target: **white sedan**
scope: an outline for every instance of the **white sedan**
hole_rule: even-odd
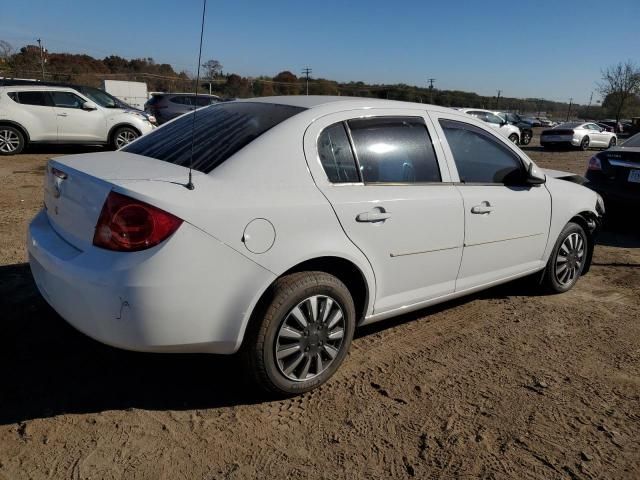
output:
[[[50,160],[46,172],[45,207],[29,225],[28,256],[38,289],[55,310],[74,327],[99,341],[124,349],[158,352],[202,352],[230,354],[241,350],[248,364],[247,371],[263,389],[283,395],[308,391],[326,381],[345,359],[355,328],[532,274],[551,292],[567,292],[590,267],[595,233],[604,211],[600,196],[582,186],[545,175],[519,148],[485,123],[454,110],[418,104],[369,99],[306,96],[264,98],[222,103],[196,111],[195,131],[192,114],[182,116],[116,152],[74,155]]]
[[[617,137],[615,133],[609,132],[594,123],[588,122],[567,122],[545,130],[541,133],[540,140],[541,146],[545,148],[552,146],[562,145],[578,147],[583,150],[587,150],[592,147],[605,148],[609,148],[617,145]]]

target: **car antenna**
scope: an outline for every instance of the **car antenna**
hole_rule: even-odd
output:
[[[203,5],[201,25],[201,30],[198,61],[197,74],[195,89],[195,104],[193,114],[191,142],[188,183],[184,186],[190,190],[194,190],[195,187],[192,181],[193,157],[194,148],[195,132],[197,108],[198,90],[200,74],[201,58],[204,26],[207,0],[203,0]]]

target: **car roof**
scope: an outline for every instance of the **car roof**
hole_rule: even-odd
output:
[[[0,90],[17,91],[39,91],[43,90],[50,91],[50,90],[69,91],[76,93],[82,93],[77,89],[73,87],[69,86],[45,85],[35,84],[33,85],[6,85],[4,86],[0,85]]]
[[[451,111],[452,109],[445,107],[440,107],[428,104],[363,97],[333,96],[309,95],[301,95],[297,96],[276,96],[241,99],[235,101],[244,102],[270,103],[298,107],[306,109],[312,109],[329,106],[337,109],[360,108],[418,108],[443,111]]]
[[[153,92],[151,95],[155,97],[158,96],[158,97],[165,96],[194,96],[197,94],[194,92],[189,93],[181,92],[177,93],[163,92]],[[200,97],[209,97],[220,98],[219,96],[211,94],[212,95],[202,93],[198,93],[197,96]]]

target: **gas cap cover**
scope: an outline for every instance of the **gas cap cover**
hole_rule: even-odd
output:
[[[247,224],[244,230],[242,240],[246,248],[253,253],[259,254],[267,252],[273,245],[275,241],[276,235],[275,229],[271,222],[263,218],[256,218]]]

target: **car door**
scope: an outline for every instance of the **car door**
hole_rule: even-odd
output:
[[[57,127],[57,118],[49,96],[44,90],[24,91],[9,92],[9,97],[15,102],[20,104],[19,108],[16,113],[16,119],[27,131],[31,141],[55,142],[58,138]]]
[[[608,146],[610,136],[603,132],[603,130],[597,124],[590,123],[585,126],[590,130],[589,134],[590,138],[590,145],[595,146]]]
[[[62,143],[69,142],[103,142],[107,141],[107,127],[105,115],[101,109],[87,110],[82,108],[84,104],[87,100],[72,92],[53,90],[49,92],[53,102],[57,120],[58,128],[58,141]]]
[[[443,143],[454,181],[463,198],[465,217],[464,251],[455,291],[465,291],[537,270],[544,266],[543,255],[547,243],[551,214],[551,196],[544,185],[526,185],[526,169],[522,159],[508,141],[484,128],[468,123],[462,116],[446,114],[435,114],[434,124]]]
[[[309,168],[318,187],[330,202],[347,236],[363,252],[370,262],[376,278],[374,313],[378,314],[421,303],[453,292],[461,258],[464,229],[462,197],[450,180],[442,150],[437,142],[433,143],[434,133],[422,110],[374,110],[346,112],[327,116],[315,121],[305,133],[304,147]]]

